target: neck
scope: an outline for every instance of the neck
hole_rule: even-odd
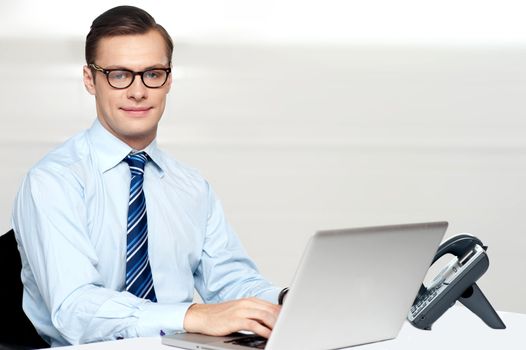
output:
[[[125,139],[120,137],[116,135],[119,139],[135,150],[139,151],[144,150],[147,146],[151,144],[155,138],[155,137],[150,138],[146,139],[137,140]]]
[[[149,130],[146,134],[128,135],[124,135],[115,131],[103,118],[98,118],[102,126],[114,136],[132,148],[136,150],[142,150],[152,143],[156,137],[157,129],[157,125],[153,130]]]

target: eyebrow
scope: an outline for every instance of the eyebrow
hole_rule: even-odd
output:
[[[169,65],[161,64],[157,64],[150,66],[146,67],[139,71],[145,71],[155,69],[162,69],[169,68]],[[104,69],[113,70],[125,70],[134,71],[134,70],[124,66],[118,65],[109,65],[111,66],[104,67]]]

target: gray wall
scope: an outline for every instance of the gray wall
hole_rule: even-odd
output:
[[[222,198],[229,220],[264,274],[276,284],[289,284],[308,237],[317,229],[438,220],[450,221],[447,236],[464,232],[473,233],[489,246],[490,268],[478,283],[497,309],[526,313],[525,209],[526,187],[521,186],[526,176],[526,114],[522,99],[526,86],[526,44],[503,45],[475,44],[470,45],[291,42],[198,40],[183,37],[177,40],[175,55],[175,78],[159,137],[160,145],[183,161],[200,169]],[[8,230],[12,202],[23,174],[44,154],[71,135],[89,126],[95,116],[94,99],[84,91],[81,79],[84,41],[80,35],[17,36],[0,35],[0,96],[2,108],[2,138],[0,142],[0,157],[4,165],[0,177],[0,230]]]

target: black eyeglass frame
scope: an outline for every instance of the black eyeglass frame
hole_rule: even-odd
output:
[[[143,71],[137,72],[127,69],[122,68],[112,69],[106,69],[99,66],[96,64],[92,63],[87,66],[93,69],[102,73],[106,76],[108,84],[113,88],[118,89],[126,89],[132,85],[137,75],[140,75],[142,83],[148,88],[154,89],[159,88],[165,85],[171,72],[171,68],[153,68]],[[115,71],[121,71],[128,72],[132,74],[132,78],[130,82],[127,86],[123,87],[116,87],[112,85],[110,81],[109,74]],[[144,74],[151,71],[155,71],[158,70],[164,71],[167,73],[164,82],[159,86],[152,87],[145,83],[144,78]]]

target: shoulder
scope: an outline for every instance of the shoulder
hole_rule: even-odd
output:
[[[26,178],[36,180],[38,179],[43,180],[45,179],[50,180],[54,179],[61,181],[69,177],[75,177],[79,173],[78,169],[90,158],[88,141],[86,137],[86,132],[84,131],[75,135],[49,152],[32,167],[27,173]]]

